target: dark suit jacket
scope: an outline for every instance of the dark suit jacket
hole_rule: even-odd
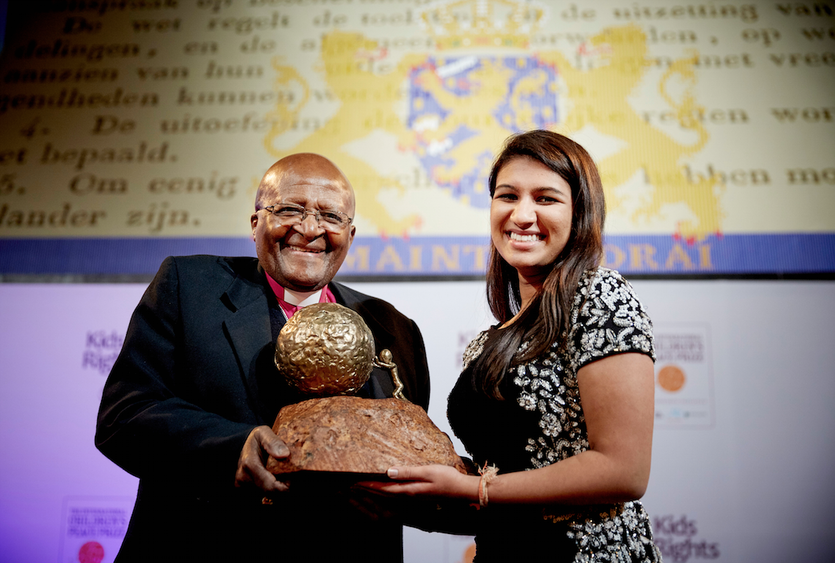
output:
[[[269,305],[273,297],[256,259],[195,256],[166,259],[133,314],[122,350],[106,382],[98,418],[96,444],[102,453],[140,480],[137,501],[118,561],[402,561],[402,528],[399,522],[371,517],[357,510],[345,490],[324,484],[305,484],[280,495],[274,506],[262,506],[260,491],[233,487],[238,458],[248,434],[256,425],[272,425],[280,407],[300,399],[284,384],[272,360],[275,345],[271,331]],[[428,370],[422,337],[415,323],[387,303],[334,283],[329,284],[338,302],[358,312],[374,334],[376,350],[391,349],[409,400],[427,409],[429,396]],[[387,371],[375,369],[365,391],[370,397],[390,396],[393,386]]]

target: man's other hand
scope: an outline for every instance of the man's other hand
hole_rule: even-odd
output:
[[[269,456],[279,459],[289,457],[289,450],[283,441],[267,426],[260,426],[253,429],[249,435],[242,449],[239,459],[235,479],[235,486],[239,487],[247,483],[252,483],[266,493],[284,491],[288,489],[287,484],[277,480],[274,475],[267,470],[265,466]]]

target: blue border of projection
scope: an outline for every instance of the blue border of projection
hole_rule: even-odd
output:
[[[835,273],[835,233],[820,234],[775,234],[711,236],[701,241],[689,242],[666,235],[607,236],[605,265],[627,274],[654,275],[717,275]],[[228,255],[254,255],[254,244],[248,237],[224,238],[168,238],[148,239],[114,238],[64,239],[0,239],[0,274],[146,275],[155,273],[162,260],[169,255],[205,254]],[[357,237],[340,274],[344,276],[382,277],[401,276],[478,276],[485,272],[488,237],[450,237],[387,238]]]

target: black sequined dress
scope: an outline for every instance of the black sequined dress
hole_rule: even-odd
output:
[[[576,293],[571,313],[572,326],[565,351],[558,352],[558,343],[554,343],[549,351],[529,363],[513,366],[499,387],[505,401],[494,400],[473,389],[471,367],[487,342],[501,330],[492,328],[482,332],[469,344],[464,355],[464,369],[448,399],[448,418],[453,430],[478,465],[496,465],[502,473],[541,468],[589,449],[588,438],[577,382],[577,371],[589,362],[622,352],[639,352],[654,357],[652,324],[629,283],[613,270],[600,268],[586,273]],[[587,506],[505,506],[492,504],[479,512],[476,562],[601,561],[660,561],[661,556],[653,542],[649,518],[639,501],[618,504]]]

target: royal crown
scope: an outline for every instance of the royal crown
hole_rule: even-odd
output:
[[[421,18],[428,31],[432,36],[439,50],[484,47],[509,47],[524,48],[528,47],[530,35],[536,31],[545,11],[529,2],[509,0],[458,0],[454,1],[439,2],[423,11]]]

